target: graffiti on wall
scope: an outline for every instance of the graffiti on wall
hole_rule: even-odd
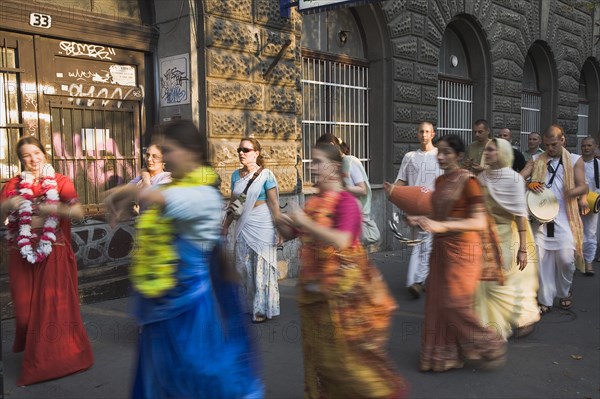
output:
[[[176,56],[161,58],[160,61],[160,100],[161,106],[170,106],[190,103],[189,74],[189,53]]]
[[[62,41],[58,44],[61,51],[59,54],[69,56],[83,56],[103,60],[112,60],[112,56],[116,54],[114,48],[91,44],[74,42],[72,41]]]
[[[121,224],[114,230],[102,220],[93,219],[89,219],[78,225],[73,225],[71,237],[73,249],[75,253],[79,268],[95,267],[111,263],[124,262],[128,260],[134,244],[134,231],[133,220]]]
[[[104,87],[97,87],[94,85],[86,85],[78,83],[73,83],[69,85],[63,85],[62,90],[68,92],[69,101],[76,101],[75,98],[87,98],[86,102],[88,106],[93,106],[98,98],[102,106],[107,106],[111,100],[117,100],[117,107],[121,107],[123,100],[141,100],[144,96],[144,87],[142,86],[129,88],[125,89],[121,87],[110,88]]]

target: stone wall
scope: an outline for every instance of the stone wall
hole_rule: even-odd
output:
[[[236,149],[242,136],[252,136],[260,141],[267,166],[276,174],[281,194],[295,192],[300,169],[296,169],[298,141],[300,137],[301,92],[300,87],[300,48],[301,18],[295,11],[290,19],[280,17],[279,2],[275,0],[208,0],[205,4],[205,17],[207,129],[211,162],[218,169],[223,181],[222,192],[228,197],[230,190],[229,184],[231,173],[240,166]],[[290,43],[269,76],[265,77],[265,73],[289,39]]]
[[[437,121],[436,94],[438,55],[444,32],[450,21],[462,14],[468,15],[482,30],[490,50],[491,68],[491,90],[492,102],[490,115],[473,115],[474,118],[488,117],[494,129],[505,126],[520,132],[521,114],[521,84],[525,59],[531,45],[537,41],[544,41],[554,58],[558,79],[558,95],[555,113],[557,122],[563,126],[570,136],[568,141],[572,145],[577,128],[577,114],[579,79],[582,66],[587,58],[598,53],[598,44],[593,40],[594,30],[593,15],[583,2],[552,0],[533,0],[529,1],[509,0],[455,0],[394,0],[381,3],[393,44],[394,73],[394,137],[393,160],[398,167],[405,153],[418,147],[414,143],[414,125],[424,119]]]

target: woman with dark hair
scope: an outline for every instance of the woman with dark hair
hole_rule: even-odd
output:
[[[18,156],[25,170],[5,183],[0,196],[0,220],[8,220],[8,249],[10,289],[15,311],[16,327],[13,352],[24,352],[21,374],[16,384],[22,386],[61,377],[87,369],[93,365],[91,346],[81,318],[78,291],[77,264],[71,245],[71,219],[82,219],[84,215],[72,182],[65,176],[58,174],[47,161],[46,152],[38,139],[30,136],[21,138],[16,146]]]
[[[475,177],[467,171],[459,168],[460,158],[464,155],[465,145],[457,135],[448,135],[439,138],[437,159],[444,174],[436,179],[432,200],[433,214],[431,218],[423,216],[407,216],[410,223],[434,234],[433,247],[430,259],[430,272],[426,284],[427,293],[421,345],[420,371],[442,371],[463,367],[465,360],[482,360],[488,368],[502,364],[505,360],[506,342],[501,335],[493,329],[484,327],[474,313],[474,296],[480,280],[498,280],[499,259],[493,245],[487,245],[493,242],[483,201],[481,188]],[[492,249],[485,253],[486,261],[484,265],[484,249]]]
[[[136,184],[141,187],[149,187],[158,184],[163,184],[171,182],[171,173],[166,171],[165,170],[165,164],[163,161],[162,149],[160,145],[156,144],[151,144],[146,150],[144,157],[146,167],[142,170],[141,174],[130,181],[129,184]]]
[[[258,324],[280,314],[280,305],[276,251],[276,232],[273,221],[280,214],[277,183],[274,175],[269,169],[265,169],[260,143],[255,138],[243,138],[240,142],[238,150],[239,160],[243,167],[233,172],[231,179],[231,200],[223,226],[222,234],[226,236],[231,223],[236,220],[234,236],[235,244],[236,266],[241,277],[247,302],[252,314],[252,321]],[[235,207],[242,203],[242,210]]]
[[[357,198],[361,205],[362,220],[361,241],[366,246],[379,242],[381,235],[379,230],[375,222],[371,217],[371,210],[372,192],[369,180],[365,169],[361,161],[357,158],[349,154],[350,149],[348,145],[340,139],[331,133],[326,133],[317,140],[317,143],[331,144],[338,148],[342,155],[342,168],[341,172],[344,180],[345,189]]]
[[[306,398],[401,398],[407,395],[407,384],[397,373],[387,354],[387,345],[392,312],[397,307],[380,273],[368,260],[366,252],[360,241],[361,220],[359,204],[353,196],[344,189],[341,175],[342,157],[337,147],[321,143],[313,147],[311,168],[319,193],[307,200],[304,211],[293,210],[276,218],[276,223],[282,235],[289,238],[299,235],[302,242],[299,300],[304,359],[304,394]]]
[[[249,336],[238,294],[238,288],[222,250],[220,234],[222,215],[222,198],[215,186],[219,175],[205,163],[205,137],[201,136],[192,121],[180,120],[164,126],[158,141],[162,144],[164,161],[169,164],[173,179],[172,183],[141,191],[136,185],[128,185],[111,193],[106,200],[107,210],[117,217],[126,212],[131,200],[137,198],[146,209],[136,221],[136,250],[132,256],[131,279],[135,293],[135,315],[140,326],[137,367],[132,397],[137,398],[224,398],[263,397],[263,387],[256,368],[256,353]]]

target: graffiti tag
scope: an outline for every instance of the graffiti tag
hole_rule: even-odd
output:
[[[59,44],[60,49],[68,56],[87,56],[87,57],[105,60],[112,60],[111,56],[116,54],[114,48],[97,45],[73,42],[65,41],[61,41]]]
[[[185,72],[183,72],[174,67],[167,70],[161,77],[160,83],[161,87],[161,98],[168,104],[175,104],[180,103],[187,98],[187,92],[184,85],[188,79]]]

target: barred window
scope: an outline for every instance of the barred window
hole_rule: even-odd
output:
[[[521,108],[521,126],[520,147],[521,151],[528,151],[528,135],[533,132],[540,132],[541,97],[540,93],[528,92],[522,93]]]
[[[473,96],[473,84],[467,81],[452,80],[440,77],[438,80],[438,125],[437,129],[440,135],[453,134],[460,136],[466,145],[472,143],[472,124],[473,118],[472,114]]]
[[[16,49],[5,46],[0,47],[0,183],[4,182],[19,172],[19,161],[14,149],[17,142],[22,133],[23,126],[20,119],[21,111],[18,90],[20,83],[16,53]]]
[[[350,153],[362,161],[368,174],[369,170],[369,123],[368,100],[369,89],[368,64],[360,60],[353,60],[348,57],[338,58],[334,56],[319,56],[314,52],[304,51],[302,59],[302,90],[303,106],[302,129],[302,144],[304,184],[310,184],[313,180],[310,170],[311,158],[311,150],[320,136],[326,133],[332,133],[350,146]]]

